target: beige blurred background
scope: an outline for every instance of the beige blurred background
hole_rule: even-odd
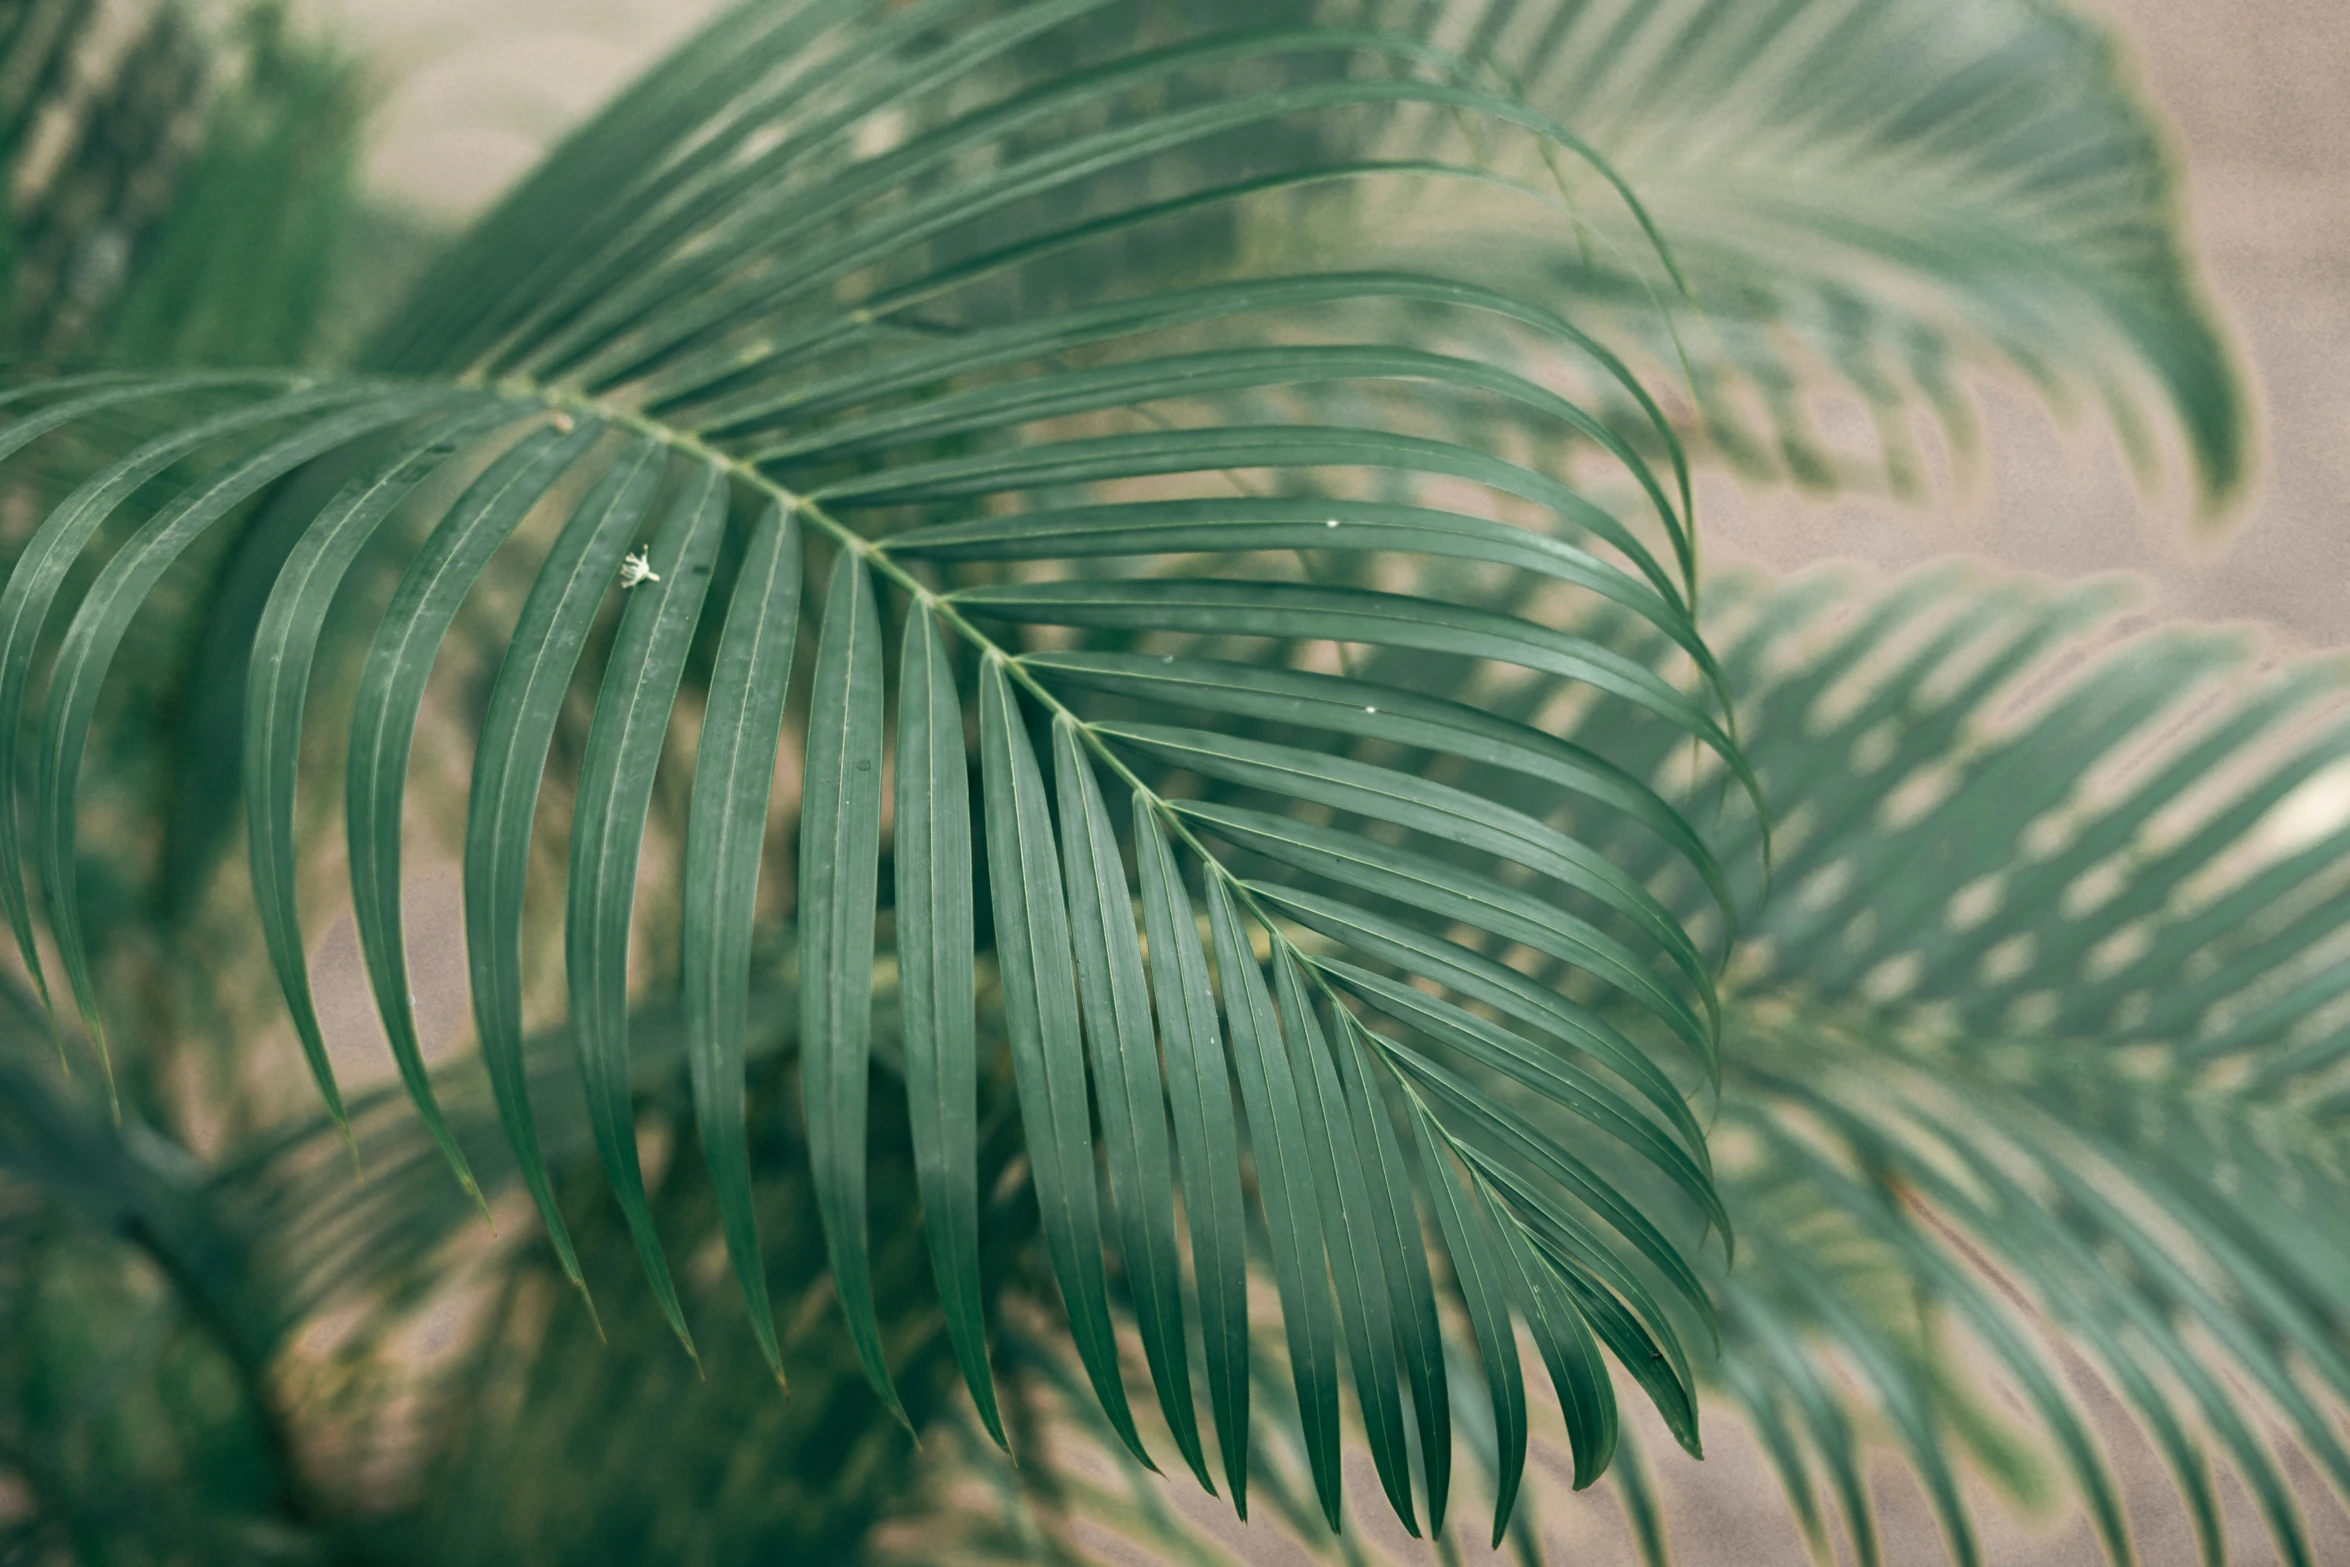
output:
[[[2068,427],[2014,392],[1986,386],[1986,452],[1974,480],[1926,508],[1755,492],[1712,481],[1701,495],[1701,522],[1711,555],[1786,567],[1843,556],[1894,568],[1957,550],[2065,577],[2126,569],[2146,577],[2157,614],[2270,623],[2298,647],[2350,645],[2350,101],[2350,0],[2083,0],[2118,25],[2149,90],[2174,123],[2193,232],[2222,316],[2234,330],[2262,418],[2258,478],[2218,527],[2197,528],[2178,473],[2163,490],[2143,492],[2093,418]],[[720,0],[300,0],[310,15],[374,65],[379,104],[367,175],[373,190],[451,222],[478,210],[531,164],[548,143],[715,8]],[[1807,1560],[1766,1467],[1716,1406],[1710,1461],[1699,1469],[1650,1432],[1674,1543],[1686,1567],[1756,1567]],[[1573,1497],[1555,1452],[1534,1461],[1549,1558],[1558,1567],[1609,1567],[1635,1559],[1622,1521],[1606,1495]],[[2146,1443],[2110,1409],[2102,1412],[2146,1562],[2183,1567],[2196,1559],[2183,1512]],[[2081,1519],[2062,1513],[2019,1524],[1985,1508],[1985,1559],[1995,1567],[2069,1567],[2102,1559]],[[1876,1473],[1892,1567],[1946,1560],[1917,1485],[1890,1463]],[[2350,1520],[2292,1457],[2320,1563],[2350,1563]],[[2227,1480],[2233,1563],[2253,1567],[2276,1560],[2240,1489]],[[463,1018],[462,975],[453,961],[447,974],[419,972],[419,986],[456,1034]],[[1255,1535],[1246,1549],[1265,1563],[1309,1560],[1280,1541]],[[330,1033],[369,1033],[362,992],[351,984],[352,1018],[328,1018]],[[346,925],[329,935],[324,967],[356,958]],[[1366,1461],[1349,1479],[1356,1496],[1377,1495]],[[1205,1524],[1228,1514],[1170,1493]]]

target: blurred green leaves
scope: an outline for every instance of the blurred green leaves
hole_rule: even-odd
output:
[[[2253,459],[2249,408],[2233,355],[2196,278],[2171,149],[2122,45],[2098,23],[2041,0],[1586,0],[1469,0],[1429,7],[1431,34],[1574,127],[1628,179],[1668,236],[1697,308],[1667,316],[1656,304],[1674,291],[1633,226],[1602,200],[1577,213],[1585,241],[1567,250],[1544,236],[1504,236],[1521,265],[1670,385],[1686,370],[1695,406],[1674,400],[1687,433],[1741,470],[1825,490],[1863,484],[1913,494],[1932,486],[1938,459],[1978,444],[1971,382],[1987,372],[2023,379],[2057,409],[2100,412],[2142,471],[2183,475],[2210,511],[2237,494]],[[1529,181],[1544,171],[1521,158],[1505,165]]]
[[[328,309],[337,299],[359,205],[354,185],[364,107],[357,64],[293,28],[281,3],[236,7],[228,23],[174,0],[110,9],[73,0],[28,0],[0,22],[0,156],[12,175],[0,220],[0,283],[9,293],[4,351],[49,362],[94,355],[141,364],[281,365],[309,360],[339,328]]]

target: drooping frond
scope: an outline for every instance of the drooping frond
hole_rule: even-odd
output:
[[[1527,271],[1670,377],[1692,371],[1701,439],[1744,468],[1821,486],[1880,481],[1904,491],[1930,482],[1914,416],[1931,414],[1950,443],[1972,444],[1971,371],[2023,371],[2048,398],[2103,409],[2142,468],[2156,461],[2165,424],[2176,429],[2206,507],[2236,491],[2251,459],[2244,390],[2193,273],[2169,154],[2119,45],[2095,22],[2039,0],[1560,0],[1539,4],[1501,2],[1434,7],[1431,33],[1573,126],[1628,179],[1665,233],[1697,307],[1677,314],[1677,342],[1655,302],[1676,288],[1622,212],[1593,200],[1581,246],[1519,240]],[[1856,443],[1822,407],[1830,392],[1871,417],[1874,449]]]
[[[1725,1083],[1712,1143],[1741,1251],[1724,1284],[1723,1390],[1746,1411],[1815,1543],[1839,1512],[1865,1561],[1878,1558],[1862,1445],[1872,1430],[1898,1445],[1933,1502],[1958,1561],[1979,1559],[1961,1481],[1971,1463],[2013,1483],[2043,1460],[2068,1478],[2114,1559],[2131,1560],[2130,1525],[2104,1455],[2113,1434],[2073,1390],[2087,1367],[2150,1441],[2180,1490],[2206,1562],[2227,1561],[2214,1467],[2235,1473],[2284,1560],[2312,1560],[2285,1461],[2271,1444],[2281,1432],[2337,1495],[2350,1495],[2350,1461],[2337,1424],[2350,1392],[2342,1308],[2350,1265],[2339,1215],[2350,1207],[2350,1024],[2344,1017],[2350,677],[2337,657],[2264,664],[2250,635],[2190,628],[2128,632],[2107,586],[2061,591],[1940,569],[1865,592],[1828,575],[1736,587],[1711,624],[1777,818],[1776,880],[1724,982]],[[1661,773],[1686,766],[1686,753],[1660,732],[1647,745]],[[1638,747],[1600,714],[1587,737]]]
[[[769,1367],[788,1371],[765,1301],[741,1085],[761,891],[789,863],[805,1147],[833,1285],[866,1376],[898,1408],[866,1217],[877,955],[893,955],[925,1231],[962,1378],[994,1410],[979,1273],[978,1079],[1008,1058],[1045,1256],[1094,1396],[1139,1458],[1112,1310],[1127,1302],[1176,1451],[1212,1490],[1187,1344],[1192,1310],[1225,1481],[1243,1506],[1249,1409],[1246,1209],[1262,1213],[1319,1507],[1338,1517],[1342,1357],[1386,1497],[1409,1528],[1445,1511],[1451,1411],[1428,1236],[1456,1260],[1497,1401],[1521,1404],[1510,1321],[1525,1318],[1566,1401],[1582,1480],[1604,1471],[1617,1438],[1611,1355],[1697,1447],[1690,1353],[1713,1329],[1694,1252],[1724,1220],[1687,1090],[1719,1069],[1708,915],[1681,917],[1587,842],[1425,772],[1428,757],[1544,780],[1632,823],[1714,889],[1727,883],[1682,812],[1601,752],[1439,695],[1474,670],[1526,668],[1655,718],[1744,776],[1695,617],[1688,492],[1673,433],[1623,367],[1563,316],[1454,270],[1380,266],[1332,189],[1485,180],[1479,143],[1524,138],[1582,157],[1572,137],[1409,37],[1327,26],[1203,32],[1148,3],[775,5],[735,8],[591,123],[430,273],[355,374],[101,375],[11,388],[0,460],[70,430],[130,431],[35,527],[0,593],[0,770],[33,825],[0,811],[0,897],[28,972],[45,975],[32,885],[73,1004],[107,1063],[105,962],[78,910],[76,784],[125,633],[176,564],[234,527],[261,603],[240,674],[246,843],[268,953],[320,1092],[343,1113],[306,966],[296,823],[304,728],[322,681],[352,679],[343,809],[356,930],[381,1020],[422,1126],[467,1190],[481,1178],[423,1060],[401,923],[407,784],[433,674],[454,641],[503,643],[473,735],[462,864],[472,1009],[503,1140],[574,1284],[590,1274],[540,1140],[524,1045],[534,953],[524,906],[549,772],[569,794],[562,958],[567,1038],[596,1157],[663,1318],[692,1350],[688,1308],[637,1141],[630,997],[678,982],[711,1193]],[[1583,366],[1651,420],[1643,444],[1484,353],[1496,335]],[[1618,606],[1682,651],[1660,667],[1557,627],[1584,598]],[[683,928],[648,964],[634,907],[640,867],[673,866]],[[767,829],[778,746],[798,764],[797,845],[785,862]],[[1585,976],[1562,992],[1463,944],[1485,937]],[[658,796],[699,728],[681,827]],[[337,662],[339,621],[381,603],[362,654]],[[1561,459],[1570,447],[1631,502],[1602,506]],[[1613,995],[1660,1030],[1639,1044],[1596,1010]],[[1474,608],[1455,582],[1511,584],[1514,602]],[[1295,240],[1320,231],[1348,253],[1295,264]],[[1423,156],[1377,153],[1409,121]]]
[[[2270,1432],[2280,1428],[2338,1496],[2350,1496],[2338,1411],[2350,1400],[2343,1214],[2350,1204],[2350,1037],[2343,1012],[2348,685],[2338,659],[2257,668],[2245,637],[2185,629],[2113,639],[2095,592],[2059,597],[2011,585],[1969,592],[1932,577],[1898,585],[1831,630],[1796,585],[1752,606],[1778,646],[1820,635],[1822,651],[1756,693],[1784,741],[1758,765],[1793,779],[1817,813],[1787,824],[1783,894],[1756,924],[1757,957],[1720,1129],[1741,1151],[1739,1215],[1758,1261],[1726,1297],[1731,1362],[1794,1480],[1808,1438],[1835,1475],[1853,1458],[1819,1405],[1835,1362],[1854,1367],[1936,1498],[1957,1555],[1969,1556],[1967,1524],[1943,1458],[1988,1412],[1933,1335],[1948,1331],[1998,1367],[2119,1560],[2128,1537],[2092,1424],[2070,1396],[2055,1345],[2083,1355],[2156,1446],[2188,1506],[2204,1561],[2227,1561],[2211,1470],[2215,1458],[2245,1485],[2286,1561],[2312,1559]]]

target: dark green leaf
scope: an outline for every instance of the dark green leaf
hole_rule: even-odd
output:
[[[1191,1396],[1172,1208],[1174,1184],[1159,1063],[1137,925],[1114,826],[1073,723],[1063,714],[1054,725],[1054,760],[1062,852],[1078,986],[1116,1218],[1137,1321],[1159,1401],[1183,1457],[1203,1486],[1211,1490]]]
[[[1120,1440],[1144,1463],[1148,1463],[1126,1402],[1109,1315],[1075,967],[1059,876],[1029,872],[1061,862],[1041,775],[1003,664],[990,659],[981,671],[981,746],[989,865],[1005,1011],[1021,1111],[1049,1255],[1079,1352],[1091,1382]]]
[[[1394,1306],[1378,1254],[1382,1241],[1345,1095],[1331,1057],[1332,1043],[1323,1031],[1295,956],[1285,944],[1275,946],[1275,997],[1300,1101],[1304,1131],[1303,1154],[1311,1165],[1322,1208],[1323,1227],[1349,1360],[1375,1463],[1391,1505],[1408,1532],[1418,1537],[1399,1387]],[[1356,1041],[1342,1036],[1338,1048],[1353,1050]]]
[[[813,1173],[835,1287],[865,1374],[894,1417],[907,1421],[889,1373],[871,1297],[865,1185],[874,937],[877,904],[883,749],[882,639],[867,568],[861,554],[843,549],[833,569],[816,658],[801,825],[799,895],[800,911],[802,1090]]]
[[[476,749],[468,799],[464,884],[470,996],[479,1044],[507,1141],[568,1278],[585,1288],[539,1145],[524,1059],[521,938],[536,802],[554,734],[598,607],[609,592],[621,558],[654,497],[665,467],[658,446],[639,441],[615,457],[567,520],[533,580],[492,685]],[[574,440],[594,439],[585,429]]]
[[[892,535],[882,542],[893,555],[952,560],[1062,560],[1117,556],[1304,550],[1389,553],[1488,562],[1579,586],[1632,610],[1688,651],[1710,675],[1712,659],[1687,612],[1638,579],[1579,547],[1525,528],[1431,508],[1348,500],[1249,496],[1073,508],[937,525]]]
[[[1227,1481],[1237,1512],[1245,1519],[1249,1404],[1245,1226],[1232,1088],[1196,915],[1158,813],[1139,791],[1134,798],[1134,832],[1153,990],[1165,1061],[1202,1324],[1209,1392]]]
[[[1274,1004],[1229,892],[1211,870],[1207,892],[1215,950],[1260,1201],[1265,1214],[1306,1448],[1324,1515],[1334,1531],[1341,1526],[1339,1391],[1337,1376],[1337,1340],[1316,1177],[1307,1149],[1304,1110]]]
[[[1506,1285],[1537,1344],[1560,1401],[1574,1458],[1574,1486],[1587,1489],[1607,1470],[1617,1451],[1621,1428],[1614,1395],[1599,1348],[1564,1277],[1534,1246],[1523,1229],[1503,1211],[1495,1228],[1501,1242],[1498,1249]],[[1502,1204],[1480,1180],[1480,1195],[1496,1209]]]
[[[571,836],[564,952],[571,1028],[597,1152],[621,1205],[662,1311],[690,1355],[694,1347],[667,1268],[641,1180],[629,1070],[628,958],[639,854],[653,786],[687,652],[699,619],[727,515],[727,490],[721,471],[707,466],[691,471],[646,550],[656,578],[628,590],[585,746]]]
[[[1729,1223],[1699,1145],[1696,1154],[1667,1138],[1604,1083],[1540,1052],[1511,1032],[1417,988],[1333,959],[1318,965],[1341,984],[1396,1021],[1506,1076],[1617,1138],[1665,1174],[1727,1235]]]
[[[975,944],[969,769],[962,710],[935,615],[919,608],[907,617],[901,656],[892,849],[907,1090],[928,1244],[957,1360],[983,1422],[999,1446],[1007,1446],[989,1363],[980,1265]]]
[[[1450,1396],[1426,1238],[1414,1198],[1411,1174],[1371,1069],[1377,1051],[1357,1019],[1335,1001],[1331,1010],[1344,1043],[1333,1053],[1345,1084],[1372,1212],[1376,1254],[1411,1386],[1429,1505],[1431,1537],[1440,1537],[1449,1496],[1451,1447]]]
[[[1443,841],[1486,849],[1503,865],[1524,865],[1588,896],[1629,920],[1667,952],[1707,1009],[1710,1025],[1718,1029],[1719,1007],[1710,975],[1695,947],[1664,905],[1641,885],[1593,850],[1542,822],[1494,801],[1395,769],[1373,766],[1342,757],[1214,734],[1210,731],[1107,723],[1101,733],[1143,747],[1165,761],[1192,771],[1311,803],[1403,825]]]
[[[757,1234],[745,1124],[744,1053],[748,1027],[751,943],[770,792],[797,632],[801,593],[801,546],[796,518],[778,506],[767,509],[752,532],[726,615],[698,740],[686,838],[680,952],[688,1053],[696,1116],[730,1254],[762,1353],[780,1381],[784,1375]]]
[[[1252,893],[1276,903],[1306,927],[1488,1006],[1606,1064],[1674,1123],[1693,1157],[1700,1157],[1706,1141],[1685,1098],[1651,1059],[1598,1014],[1526,978],[1523,974],[1465,947],[1331,899],[1264,883],[1250,882]]]
[[[1451,1155],[1444,1151],[1445,1137],[1421,1099],[1407,1090],[1406,1095],[1426,1190],[1452,1263],[1454,1281],[1468,1315],[1487,1381],[1495,1425],[1496,1461],[1493,1470],[1495,1505],[1491,1546],[1498,1551],[1512,1513],[1523,1471],[1528,1432],[1525,1396],[1510,1308],[1510,1275],[1480,1188],[1473,1183],[1464,1199]]]

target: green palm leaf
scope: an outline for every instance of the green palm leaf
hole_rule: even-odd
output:
[[[453,646],[499,650],[475,733],[462,860],[474,1014],[502,1138],[573,1283],[594,1271],[571,1238],[583,1210],[543,1151],[524,1044],[538,943],[525,910],[547,777],[570,794],[561,992],[588,1136],[662,1320],[693,1351],[692,1303],[639,1148],[635,1007],[677,983],[718,1224],[771,1368],[790,1370],[762,1285],[743,1092],[759,889],[771,874],[794,903],[799,1098],[813,1197],[840,1309],[866,1378],[903,1415],[869,1222],[877,1064],[912,1090],[932,1257],[961,1374],[996,1434],[981,1277],[978,1081],[1011,1082],[1049,1270],[1093,1394],[1139,1462],[1116,1321],[1130,1312],[1174,1447],[1208,1485],[1186,1322],[1201,1312],[1212,1425],[1237,1506],[1248,1474],[1245,1192],[1265,1217],[1320,1511],[1339,1519],[1342,1350],[1383,1490],[1406,1527],[1442,1522],[1453,1418],[1428,1255],[1430,1182],[1467,1178],[1488,1340],[1511,1307],[1532,1317],[1555,1377],[1580,1389],[1588,1476],[1606,1466],[1615,1418],[1594,1345],[1606,1343],[1697,1447],[1687,1334],[1712,1332],[1694,1254],[1723,1216],[1685,1092],[1717,1070],[1718,1002],[1696,915],[1677,915],[1585,841],[1425,771],[1497,757],[1580,789],[1726,887],[1689,819],[1602,752],[1462,707],[1460,681],[1536,669],[1683,734],[1751,787],[1697,623],[1687,477],[1671,427],[1623,365],[1559,312],[1442,268],[1381,268],[1340,193],[1445,182],[1492,189],[1483,143],[1498,136],[1592,163],[1576,138],[1410,35],[1320,26],[1210,30],[1138,0],[750,3],[733,9],[594,121],[437,265],[351,373],[24,387],[9,440],[101,433],[91,414],[134,398],[154,429],[49,510],[0,597],[0,745],[41,712],[30,843],[53,941],[90,1034],[103,1042],[105,954],[78,917],[74,781],[115,646],[169,565],[273,485],[287,524],[245,684],[259,723],[243,753],[268,951],[332,1115],[344,1110],[308,995],[296,879],[299,734],[313,687],[339,674],[320,630],[372,575],[400,572],[358,671],[343,789],[358,939],[405,1088],[463,1190],[480,1172],[424,1066],[400,910],[411,762]],[[1463,943],[1516,941],[1587,976],[1529,1011],[1587,1049],[1590,1070],[1471,1012],[1422,1050],[1373,1031],[1374,997],[1517,992]],[[1681,652],[1662,667],[1560,626],[1580,600],[1617,605]],[[0,896],[29,969],[42,970],[17,812],[0,813]],[[1485,353],[1496,332],[1534,357],[1572,355],[1606,396],[1572,401]],[[770,745],[779,739],[799,778],[796,877],[766,833]],[[687,871],[682,930],[635,917],[640,865]],[[801,581],[829,572],[804,708],[791,695]],[[1347,268],[1263,261],[1250,231],[1324,232]],[[1227,743],[1175,675],[1274,721]],[[1665,1022],[1657,1040],[1597,1020],[1611,994]],[[875,1038],[891,957],[913,1022]],[[1532,420],[1550,437],[1535,462],[1484,432]],[[1514,1430],[1518,1370],[1497,1353],[1486,1379]],[[1489,608],[1442,574],[1522,589]],[[700,724],[692,789],[663,792]],[[1623,1154],[1558,1146],[1604,1124]],[[980,996],[1000,995],[1002,1029],[972,1032]],[[1606,422],[1617,403],[1640,411],[1637,441]]]
[[[743,1106],[751,954],[760,853],[774,771],[769,763],[782,729],[801,587],[798,529],[790,515],[772,508],[762,516],[744,556],[712,674],[709,704],[700,736],[686,849],[686,900],[680,935],[696,1114],[724,1222],[727,1244],[763,1356],[779,1378],[784,1376],[757,1238]],[[903,868],[945,862],[965,870],[966,858],[913,850],[899,860]],[[916,1141],[925,1148],[949,1144],[944,1130],[925,1126]],[[916,744],[899,743],[908,776],[930,773],[913,761]],[[936,695],[927,684],[901,704],[901,715],[921,713],[920,695]],[[952,1289],[952,1269],[941,1267],[941,1288],[956,1308],[966,1301]],[[899,832],[912,833],[919,813],[900,804]],[[919,989],[910,963],[903,982],[910,995]],[[931,1099],[909,1092],[916,1115]],[[993,1419],[982,1385],[973,1391]],[[910,1078],[915,1034],[908,1029]],[[925,1009],[910,1000],[908,1017]],[[922,900],[901,894],[902,907]]]

